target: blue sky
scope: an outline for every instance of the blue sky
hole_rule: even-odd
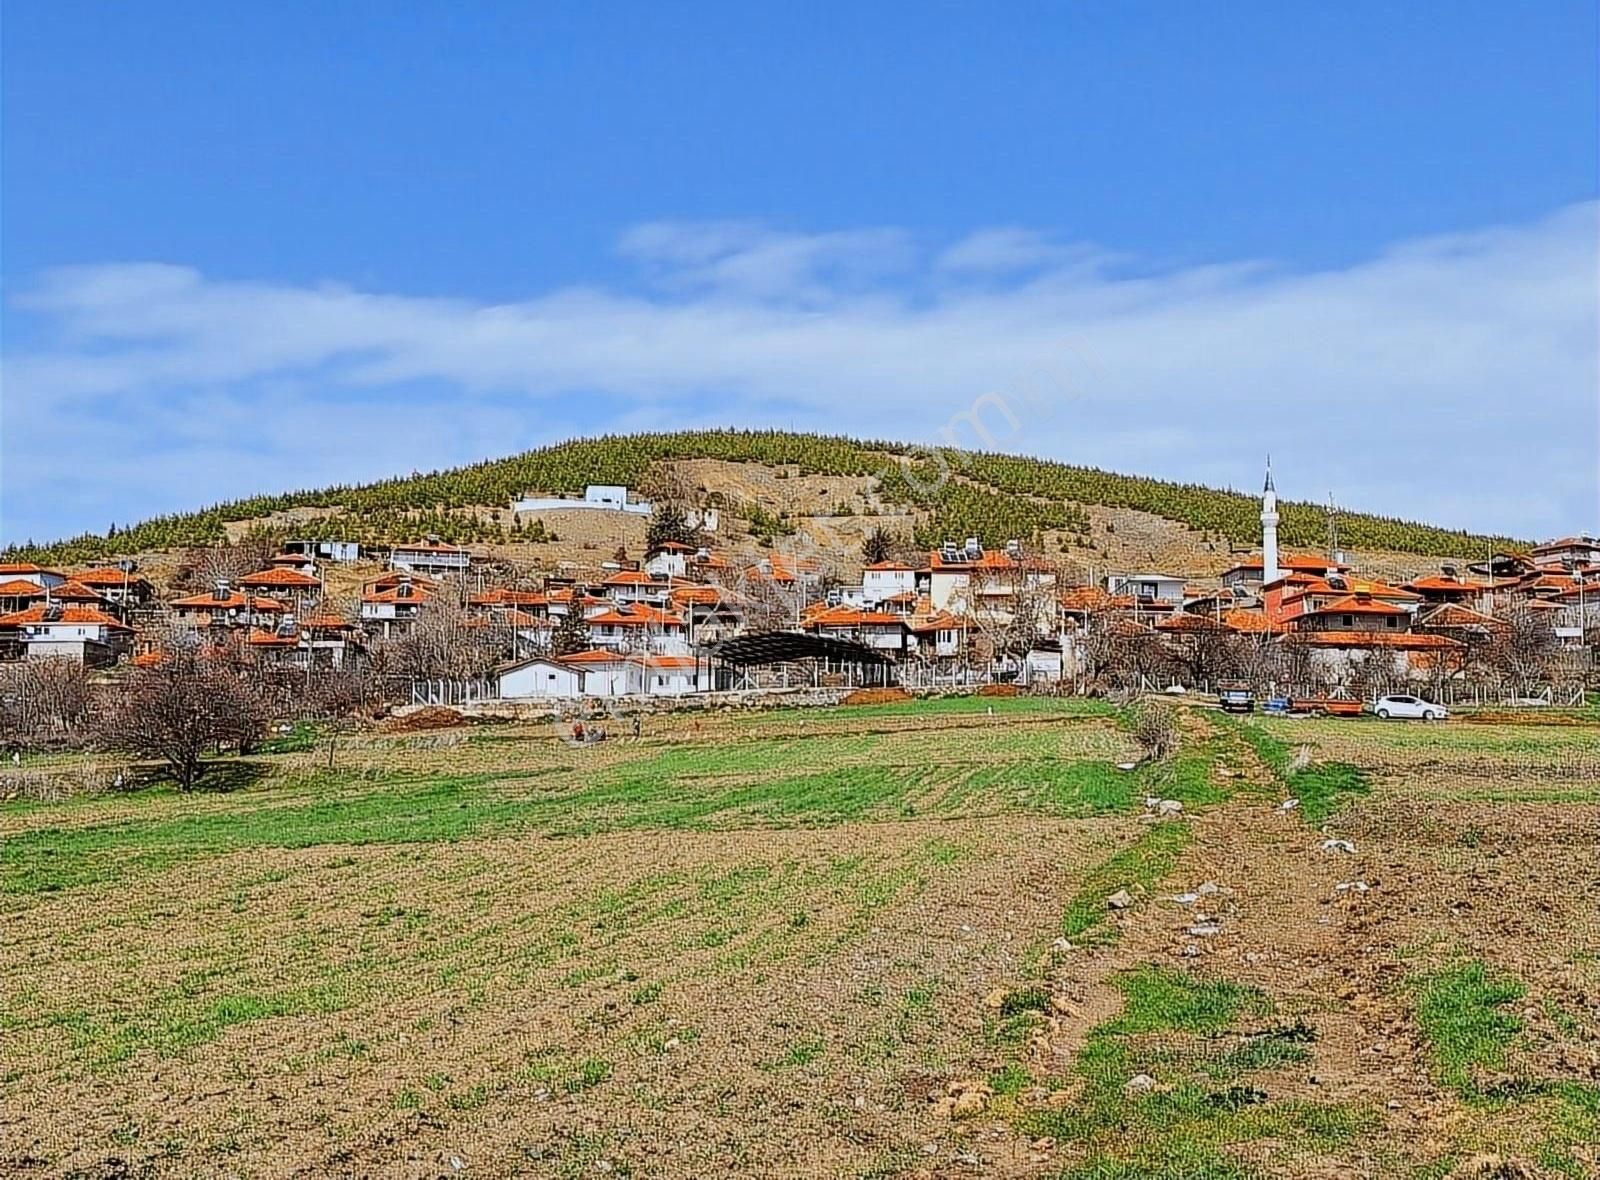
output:
[[[1072,4],[1030,5],[86,4],[16,0],[0,29],[5,379],[0,414],[0,538],[45,538],[246,493],[368,478],[497,455],[581,432],[727,423],[789,425],[932,441],[979,396],[1002,398],[995,445],[1152,475],[1253,487],[1263,451],[1273,450],[1284,494],[1528,535],[1596,528],[1596,4]],[[1534,463],[1538,480],[1484,477]]]

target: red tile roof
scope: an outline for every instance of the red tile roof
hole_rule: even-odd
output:
[[[300,638],[298,633],[285,635],[274,631],[253,630],[247,640],[248,645],[259,647],[292,648],[299,646]]]
[[[882,572],[914,572],[916,568],[905,562],[893,560],[887,560],[863,566],[865,571]]]
[[[72,575],[72,579],[84,585],[93,587],[97,586],[119,588],[126,584],[130,586],[149,585],[148,580],[136,572],[126,572],[116,567],[98,567]]]
[[[660,588],[664,588],[664,584],[647,572],[640,570],[623,570],[615,573],[604,580],[602,584],[608,586],[648,586]]]
[[[604,649],[593,649],[579,652],[557,657],[562,663],[577,664],[620,663],[626,662],[628,658],[625,654]]]
[[[723,593],[718,587],[695,585],[678,585],[671,590],[669,596],[671,601],[676,604],[713,604],[723,599]]]
[[[1026,555],[1015,559],[1010,557],[1002,550],[985,550],[977,559],[968,559],[962,551],[955,560],[946,562],[941,550],[933,550],[930,555],[930,569],[953,572],[989,571],[994,572],[1014,572],[1024,569],[1037,572],[1050,570],[1050,564],[1039,557]]]
[[[1062,609],[1070,612],[1087,613],[1116,609],[1132,609],[1135,605],[1134,597],[1130,595],[1113,595],[1101,587],[1095,586],[1081,586],[1068,591],[1060,597],[1059,602]]]
[[[1284,632],[1288,628],[1271,620],[1262,612],[1235,608],[1224,613],[1223,620],[1224,624],[1236,631],[1248,634],[1276,634]]]
[[[1301,594],[1312,595],[1336,594],[1411,601],[1419,601],[1422,595],[1378,580],[1346,575],[1340,578],[1342,585],[1333,585],[1328,579],[1314,578],[1302,584]]]
[[[323,613],[311,615],[300,620],[300,625],[307,630],[339,630],[354,629],[356,624],[335,613]]]
[[[698,662],[694,656],[661,654],[645,654],[642,661],[647,667],[664,670],[677,669],[692,669],[698,667]]]
[[[364,583],[364,589],[383,589],[398,585],[408,581],[416,585],[431,588],[435,588],[440,584],[435,581],[419,575],[402,571],[391,571]]]
[[[1207,615],[1185,612],[1177,612],[1156,622],[1155,629],[1164,632],[1220,632],[1228,629],[1224,624]]]
[[[931,602],[928,610],[919,610],[907,619],[908,629],[917,635],[946,630],[963,630],[969,625],[968,620],[947,610],[931,610]]]
[[[628,605],[596,614],[586,619],[590,625],[618,626],[684,626],[684,620],[681,616],[644,604],[628,604]]]
[[[62,576],[60,571],[46,568],[30,562],[15,562],[11,563],[0,563],[0,577],[27,574],[53,574],[57,576]]]
[[[105,600],[101,594],[87,586],[75,581],[70,580],[49,590],[49,596],[56,601],[69,601],[103,603]]]
[[[238,591],[230,591],[226,599],[218,599],[212,591],[174,600],[168,605],[178,608],[210,608],[214,610],[241,609],[246,605],[245,595]],[[281,612],[286,609],[283,604],[271,598],[255,596],[249,600],[250,609],[268,613]]]
[[[441,542],[416,542],[391,545],[391,553],[466,554],[466,550],[458,546]]]
[[[319,579],[296,570],[284,567],[275,567],[270,569],[250,574],[239,579],[239,585],[249,587],[274,588],[316,588],[322,586]]]
[[[7,598],[27,598],[34,597],[43,598],[47,595],[45,588],[38,584],[29,580],[20,578],[0,582],[0,597]]]
[[[1414,626],[1430,629],[1436,628],[1457,629],[1502,630],[1510,628],[1505,621],[1454,603],[1439,606],[1419,616]]]
[[[1435,634],[1410,632],[1385,633],[1364,631],[1301,631],[1291,633],[1287,638],[1288,642],[1324,647],[1387,647],[1405,650],[1433,650],[1459,648],[1459,641]]]
[[[905,625],[904,617],[895,613],[865,611],[846,606],[839,606],[821,610],[809,616],[802,625],[807,629],[823,627],[863,627],[867,626],[900,627]]]
[[[1404,583],[1403,588],[1420,592],[1426,591],[1441,592],[1479,592],[1486,589],[1486,585],[1464,582],[1459,579],[1441,575],[1425,575]]]
[[[46,618],[46,612],[53,610],[51,606],[41,603],[19,611],[0,616],[0,628],[10,628],[26,625],[49,624],[76,625],[95,625],[123,631],[133,630],[113,617],[96,608],[69,606],[59,607],[59,617]]]
[[[1279,556],[1277,565],[1282,572],[1304,572],[1328,570],[1339,571],[1349,569],[1348,564],[1335,561],[1325,556],[1313,554],[1305,555],[1292,554]],[[1250,557],[1231,567],[1227,572],[1258,570],[1264,571],[1264,557]]]
[[[1306,611],[1304,617],[1330,614],[1401,615],[1409,613],[1404,608],[1360,594],[1352,594],[1332,601],[1321,607]]]
[[[365,604],[408,603],[421,603],[433,600],[434,594],[431,589],[420,584],[410,584],[409,593],[403,593],[404,585],[397,585],[383,590],[370,590],[362,595],[361,601]]]

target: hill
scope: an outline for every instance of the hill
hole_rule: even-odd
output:
[[[573,440],[502,459],[356,486],[345,485],[247,498],[186,513],[156,517],[126,528],[44,544],[13,545],[4,551],[8,559],[73,564],[224,540],[240,522],[258,522],[262,532],[284,532],[290,527],[275,515],[315,509],[319,533],[368,542],[410,541],[432,534],[457,543],[539,541],[505,511],[513,500],[529,492],[580,493],[589,482],[649,487],[665,464],[693,459],[776,468],[779,475],[846,477],[871,489],[831,508],[840,515],[873,514],[886,505],[915,513],[915,540],[926,545],[947,537],[979,536],[986,544],[1054,535],[1063,547],[1090,542],[1094,508],[1133,510],[1177,523],[1211,541],[1249,547],[1259,540],[1258,501],[1250,495],[1007,454],[947,451],[936,454],[910,444],[774,431],[723,430],[613,436]],[[1352,549],[1453,558],[1527,543],[1378,515],[1340,512],[1340,543]],[[1326,542],[1326,511],[1316,503],[1282,502],[1280,539],[1287,547],[1318,547]],[[770,536],[793,529],[781,516],[769,516],[758,503],[727,503],[715,488],[706,495],[745,516],[753,534]]]

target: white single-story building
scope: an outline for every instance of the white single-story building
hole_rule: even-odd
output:
[[[522,513],[549,510],[583,509],[617,511],[637,515],[649,516],[654,508],[649,501],[630,501],[628,497],[629,489],[623,485],[587,485],[582,499],[563,497],[531,497],[518,500],[512,504],[513,512]]]
[[[584,694],[587,674],[583,668],[571,665],[553,657],[538,656],[502,665],[495,673],[499,697],[510,700],[546,697],[555,698],[577,697]]]

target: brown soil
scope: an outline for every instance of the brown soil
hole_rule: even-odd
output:
[[[988,684],[979,687],[977,695],[985,697],[1013,697],[1021,695],[1021,690],[1015,684]]]
[[[1595,720],[1569,713],[1535,710],[1500,710],[1463,712],[1458,715],[1460,721],[1471,724],[1494,725],[1577,727],[1593,726]]]
[[[447,845],[258,851],[207,861],[208,895],[240,899],[218,913],[180,872],[157,879],[121,904],[121,920],[105,925],[68,900],[37,906],[13,950],[29,959],[40,1002],[72,1007],[76,962],[124,972],[121,1003],[191,992],[197,1017],[216,1000],[194,969],[230,940],[250,959],[253,988],[265,995],[304,975],[306,954],[355,987],[331,1011],[246,1022],[171,1058],[143,1050],[127,1061],[86,1069],[61,1028],[10,1036],[8,1067],[29,1078],[2,1115],[7,1159],[49,1161],[40,1174],[112,1174],[123,1159],[133,1175],[350,1176],[438,1177],[459,1170],[486,1177],[590,1175],[602,1158],[637,1175],[856,1175],[931,1141],[947,1160],[979,1130],[939,1117],[922,1099],[931,1079],[980,1054],[976,1013],[981,995],[1024,969],[1031,931],[1049,927],[1073,889],[1073,872],[1127,824],[993,819],[805,831],[629,834],[568,841],[506,839]]]
[[[469,724],[468,718],[456,710],[444,707],[429,706],[411,712],[387,718],[377,724],[378,732],[389,734],[413,733],[460,727]]]
[[[863,705],[907,702],[913,699],[912,695],[904,689],[891,687],[859,689],[847,695],[841,703],[845,705]]]

